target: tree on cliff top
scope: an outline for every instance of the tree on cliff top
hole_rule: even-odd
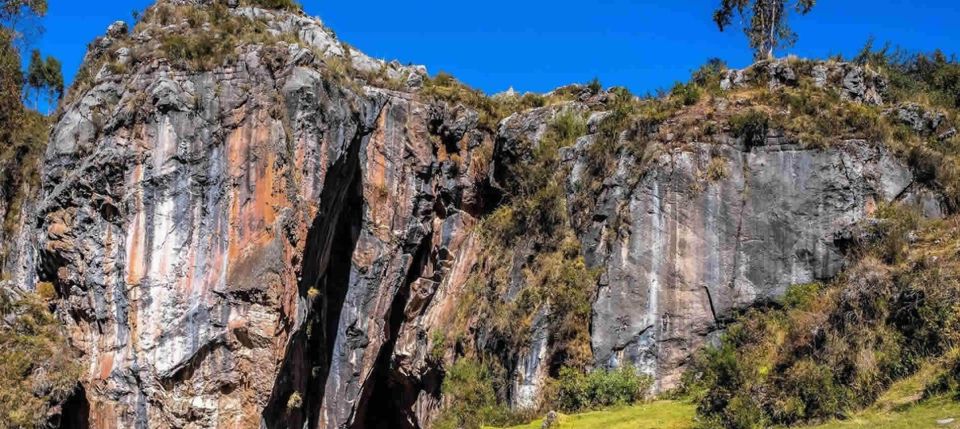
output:
[[[787,6],[788,0],[721,0],[721,4],[714,14],[714,20],[722,32],[731,25],[735,16],[739,16],[743,24],[743,28],[756,59],[772,58],[776,49],[792,46],[796,42],[797,36],[788,25],[787,18],[789,11]],[[814,6],[817,0],[796,0],[793,9],[800,14],[807,14]]]
[[[41,95],[45,95],[49,111],[62,97],[64,92],[64,82],[61,63],[55,57],[49,56],[43,59],[39,50],[33,50],[27,71],[26,82],[28,88],[34,90],[35,100],[35,109],[39,110],[40,106],[40,99]]]

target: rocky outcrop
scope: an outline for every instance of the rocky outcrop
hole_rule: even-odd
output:
[[[89,369],[85,383],[91,421],[95,427],[289,427],[375,426],[381,421],[416,420],[408,410],[420,387],[408,397],[391,393],[399,375],[392,366],[394,348],[408,314],[412,320],[435,293],[447,262],[476,214],[461,209],[481,207],[474,177],[484,177],[468,149],[491,143],[470,124],[449,123],[461,132],[452,142],[464,148],[457,161],[438,159],[438,142],[431,133],[437,109],[409,94],[369,87],[346,87],[325,73],[325,59],[344,53],[318,21],[291,14],[244,8],[237,12],[254,16],[283,31],[298,31],[305,45],[285,47],[279,67],[267,59],[274,46],[244,46],[235,65],[206,72],[186,72],[159,61],[140,65],[136,72],[116,76],[102,71],[93,87],[63,109],[48,149],[44,169],[44,190],[37,216],[39,231],[37,280],[55,283],[59,297],[57,309]],[[386,65],[409,76],[423,71]],[[354,54],[356,63],[381,64]]]
[[[827,150],[807,149],[772,136],[766,146],[747,148],[732,138],[722,145],[697,143],[661,155],[643,178],[632,177],[626,165],[634,161],[623,158],[617,171],[606,179],[608,183],[582,236],[588,260],[605,269],[593,309],[592,340],[597,366],[613,367],[631,364],[655,376],[660,389],[675,387],[689,355],[737,309],[781,296],[788,286],[832,279],[845,264],[840,234],[871,214],[878,204],[901,199],[912,192],[913,176],[909,169],[880,146],[861,141],[846,141]],[[711,162],[725,163],[726,177],[711,180],[702,174]]]
[[[601,122],[615,94],[581,88],[573,101],[521,112],[501,121],[497,130],[485,129],[475,108],[422,96],[426,69],[373,59],[346,47],[316,19],[299,14],[232,5],[228,13],[262,23],[270,34],[295,38],[237,46],[236,61],[204,71],[181,68],[161,56],[133,64],[123,39],[152,47],[157,29],[129,32],[116,25],[92,46],[87,65],[111,55],[129,70],[100,66],[89,88],[74,95],[59,113],[43,166],[43,191],[24,230],[39,239],[22,243],[19,263],[25,283],[50,282],[57,288],[55,307],[87,369],[80,400],[92,427],[268,427],[427,427],[442,405],[443,365],[465,352],[431,337],[456,318],[484,247],[473,227],[501,201],[512,164],[531,162],[531,152],[561,109],[589,117],[588,134],[562,153],[570,174],[567,198],[572,208]],[[843,232],[884,202],[898,200],[920,204],[933,216],[941,211],[935,194],[914,183],[912,171],[876,143],[849,140],[825,149],[804,148],[773,132],[762,146],[749,145],[726,134],[711,142],[672,142],[646,167],[626,152],[616,154],[614,170],[604,172],[602,192],[592,196],[576,230],[587,263],[602,272],[590,324],[595,367],[632,365],[655,376],[661,389],[674,386],[688,356],[737,309],[781,294],[790,285],[832,278],[843,265]],[[532,334],[520,349],[499,350],[509,383],[505,397],[516,407],[536,406],[549,373],[549,306],[533,316]],[[820,76],[851,100],[882,103],[883,82],[865,70],[844,64],[801,71],[782,64],[727,74],[728,88],[765,75],[773,85],[793,85],[800,75]],[[515,275],[504,300],[513,300],[526,285]],[[498,342],[477,328],[472,346]],[[717,161],[724,174],[709,176],[702,172]],[[514,271],[521,271],[527,254],[516,256]],[[337,74],[345,61],[353,76]]]

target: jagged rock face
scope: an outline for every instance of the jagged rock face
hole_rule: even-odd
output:
[[[827,150],[807,149],[771,138],[767,146],[746,149],[730,138],[729,144],[695,144],[661,156],[642,179],[631,178],[621,159],[621,169],[606,179],[610,184],[598,199],[598,207],[582,236],[589,261],[605,269],[593,309],[592,340],[597,366],[614,367],[631,364],[655,376],[660,390],[676,386],[683,367],[691,352],[697,350],[719,323],[737,309],[782,295],[788,286],[833,278],[845,264],[840,233],[871,214],[878,204],[904,198],[913,191],[911,170],[880,147],[861,141],[846,141]],[[726,164],[727,177],[711,180],[703,176],[708,164],[717,160]]]
[[[61,298],[57,308],[88,368],[85,384],[93,427],[304,427],[372,426],[402,417],[415,422],[416,415],[402,415],[423,388],[416,387],[409,398],[389,392],[397,380],[390,366],[402,323],[416,319],[433,295],[474,216],[460,209],[481,207],[474,178],[485,176],[472,162],[470,149],[493,142],[474,128],[476,120],[449,125],[461,131],[451,142],[463,148],[458,164],[449,159],[439,160],[431,126],[448,106],[428,106],[409,94],[370,88],[349,88],[323,75],[324,63],[311,50],[290,46],[280,67],[263,59],[269,47],[248,45],[234,66],[209,72],[182,72],[156,61],[120,77],[102,73],[95,86],[65,108],[53,133],[44,165],[44,190],[39,209],[38,280],[54,282]],[[307,18],[290,15],[288,19],[302,24]]]
[[[585,113],[604,104],[605,93],[514,115],[502,121],[496,133],[478,128],[479,114],[465,106],[426,102],[417,93],[426,71],[383,62],[345,48],[319,21],[298,14],[237,7],[230,12],[268,22],[271,31],[296,34],[302,44],[241,47],[236,64],[206,72],[178,70],[158,59],[119,75],[100,69],[93,87],[65,106],[53,131],[43,169],[43,191],[35,206],[35,251],[20,251],[21,272],[55,284],[59,297],[56,307],[88,369],[84,383],[91,427],[265,427],[270,428],[427,427],[441,405],[442,370],[429,335],[450,326],[484,246],[473,228],[496,200],[490,188],[507,179],[501,165],[530,161],[524,151],[536,144],[561,108]],[[588,263],[603,272],[590,323],[596,366],[632,365],[657,376],[659,388],[673,387],[686,360],[733,310],[782,293],[788,285],[830,278],[843,266],[842,232],[886,200],[912,201],[934,216],[940,209],[934,195],[914,184],[910,170],[877,145],[853,140],[822,150],[804,149],[772,134],[765,145],[751,148],[728,136],[715,143],[674,144],[639,176],[634,159],[622,154],[577,232]],[[543,308],[523,349],[503,351],[511,384],[507,399],[517,408],[537,405],[547,376],[548,308]],[[359,85],[331,76],[326,60],[348,56],[360,72],[382,71],[407,85],[403,92]],[[570,171],[570,207],[595,135],[590,133],[562,154]],[[857,68],[812,70],[850,86],[850,97],[871,102],[880,91],[873,75],[862,92],[856,81]],[[126,36],[147,44],[152,36],[115,29],[92,45],[87,61],[114,50],[113,41]],[[725,160],[727,175],[708,181],[702,172],[713,159]],[[793,70],[776,64],[768,74],[780,84],[797,78]],[[589,128],[594,134],[605,113],[593,112]],[[526,286],[517,275],[505,300]],[[747,74],[730,74],[730,85],[741,85]],[[440,350],[448,361],[457,352]]]

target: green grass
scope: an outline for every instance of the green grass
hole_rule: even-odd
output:
[[[592,412],[574,415],[559,415],[559,427],[565,429],[591,429],[595,428],[620,429],[693,429],[694,405],[683,401],[656,401],[651,403],[605,411]],[[515,427],[511,429],[541,429],[542,420],[538,420],[529,424]]]
[[[892,385],[877,401],[871,408],[855,415],[849,419],[830,422],[809,428],[816,429],[864,428],[879,429],[936,428],[960,428],[960,402],[941,397],[919,402],[925,386],[934,380],[942,368],[942,362],[926,362],[917,373]],[[953,418],[957,420],[949,424],[939,425],[936,421]]]
[[[874,429],[906,429],[939,428],[960,428],[960,403],[944,398],[930,400],[917,405],[911,406],[901,411],[894,412],[874,409],[861,413],[847,420],[830,422],[822,425],[810,427],[814,429],[869,428]],[[939,425],[937,420],[953,418],[958,420],[949,424]]]
[[[925,401],[920,401],[924,387],[933,380],[942,368],[942,362],[926,363],[914,376],[895,383],[880,397],[874,406],[845,420],[837,420],[813,426],[797,426],[806,429],[837,429],[856,428],[887,429],[960,428],[960,402],[945,398],[935,398]],[[694,429],[695,405],[685,401],[670,401],[664,400],[640,405],[574,415],[560,415],[558,427],[562,429],[587,429],[598,428],[621,429]],[[509,429],[541,429],[542,420],[537,420],[526,425],[518,426]],[[952,418],[957,421],[941,426],[937,421]]]
[[[568,416],[560,415],[558,427],[564,429],[587,429],[598,428],[621,429],[694,429],[695,406],[689,403],[681,401],[657,401],[652,403],[604,411],[593,412]],[[838,420],[815,426],[805,426],[809,429],[836,429],[855,428],[890,429],[960,428],[960,403],[946,398],[937,398],[896,411],[874,408],[858,414],[847,420]],[[526,425],[518,426],[509,429],[541,429],[542,420],[537,420]],[[958,419],[950,424],[940,425],[936,421],[951,418]]]

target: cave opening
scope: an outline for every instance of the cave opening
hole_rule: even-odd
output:
[[[60,429],[89,429],[90,407],[85,390],[81,383],[75,390],[62,406],[61,411],[59,424],[54,426]]]
[[[422,386],[400,372],[398,363],[394,361],[394,352],[401,328],[406,318],[405,310],[410,296],[412,284],[420,278],[430,260],[432,245],[432,234],[423,239],[412,257],[412,262],[403,283],[394,295],[387,321],[386,331],[389,335],[376,360],[369,383],[369,387],[364,389],[364,393],[357,405],[352,429],[420,429],[413,407],[421,390],[430,392],[429,386]],[[439,383],[435,383],[434,389],[439,390]]]

